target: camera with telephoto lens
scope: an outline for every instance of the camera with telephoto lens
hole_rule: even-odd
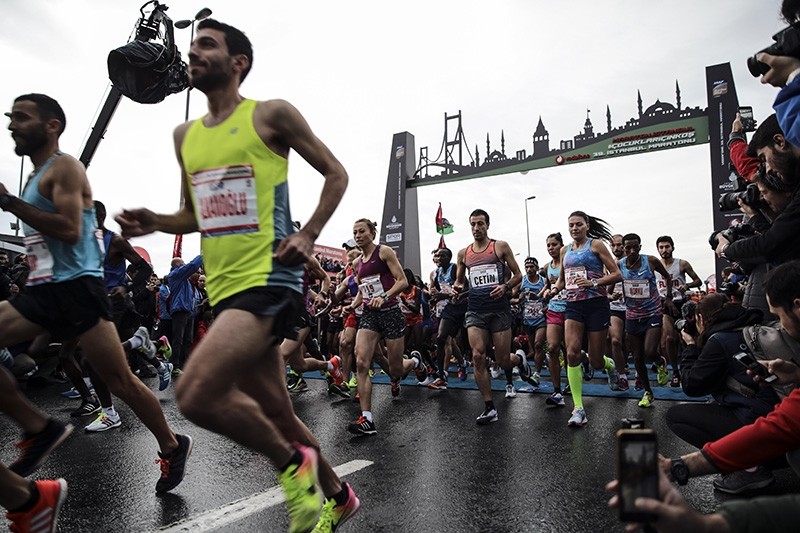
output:
[[[775,42],[771,45],[755,54],[747,59],[747,66],[752,76],[759,77],[767,73],[771,67],[765,63],[758,60],[757,55],[761,53],[765,53],[776,56],[788,56],[800,58],[800,29],[794,26],[789,26],[775,34],[772,38]]]
[[[718,207],[721,212],[733,211],[740,208],[738,201],[740,198],[744,204],[754,209],[760,209],[768,207],[761,197],[760,191],[755,183],[750,183],[742,190],[721,194],[718,200]]]
[[[682,318],[675,321],[675,329],[680,332],[685,332],[694,338],[698,335],[698,331],[696,327],[695,318],[697,303],[689,299],[681,308],[681,312]]]
[[[712,232],[709,238],[709,243],[713,251],[717,249],[719,243],[717,235],[720,234],[731,243],[732,243],[741,238],[748,237],[755,235],[755,231],[753,227],[747,224],[737,223],[738,224],[733,224],[721,232]]]

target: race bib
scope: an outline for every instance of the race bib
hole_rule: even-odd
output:
[[[440,282],[439,283],[440,287],[440,291],[443,295],[450,296],[452,293],[452,287],[451,283],[444,281]]]
[[[27,281],[28,284],[32,285],[50,281],[53,277],[54,259],[47,246],[41,233],[35,233],[25,236],[23,241],[26,247],[26,252],[27,260],[30,271]]]
[[[359,285],[359,289],[362,295],[364,302],[369,302],[372,298],[379,297],[385,297],[385,292],[379,276],[381,275],[377,274],[371,276],[365,277]]]
[[[523,314],[524,319],[528,319],[528,320],[541,318],[543,315],[543,304],[542,300],[526,300],[524,305]]]
[[[650,297],[649,284],[649,280],[624,280],[623,285],[624,296],[627,298],[636,299],[646,299]]]
[[[472,287],[478,288],[495,286],[500,284],[498,266],[495,264],[489,264],[485,265],[477,265],[470,268],[470,283]]]
[[[565,267],[565,288],[568,290],[576,290],[582,288],[577,285],[577,279],[580,277],[587,279],[587,273],[585,267]]]
[[[252,165],[240,165],[201,171],[191,175],[192,189],[195,197],[199,229],[203,237],[209,237],[232,234],[239,234],[255,232],[259,230],[255,181]]]

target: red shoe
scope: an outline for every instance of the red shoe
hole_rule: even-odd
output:
[[[341,360],[339,356],[333,356],[329,361],[333,367],[333,369],[330,373],[333,380],[333,385],[340,386],[344,384],[343,375],[341,369]]]
[[[400,392],[400,384],[398,380],[392,380],[391,383],[391,393],[392,397],[396,397],[399,396]]]
[[[45,480],[35,482],[39,494],[39,498],[33,507],[26,512],[7,513],[5,517],[12,522],[10,528],[13,533],[42,533],[46,532],[53,533],[57,530],[57,524],[59,512],[67,496],[67,482],[63,479]]]

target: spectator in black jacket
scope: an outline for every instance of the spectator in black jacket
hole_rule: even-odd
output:
[[[679,404],[668,409],[666,419],[669,427],[677,436],[699,449],[708,442],[715,441],[771,412],[780,399],[770,386],[759,387],[747,373],[745,367],[734,359],[734,355],[743,351],[746,346],[742,330],[746,326],[759,323],[762,316],[760,311],[729,302],[725,295],[717,293],[707,296],[697,304],[696,320],[698,335],[694,337],[684,330],[682,334],[687,346],[682,359],[681,385],[686,395],[695,397],[711,395],[715,402],[703,404]],[[726,475],[714,481],[714,487],[724,492],[737,493],[763,487],[775,481],[770,471],[760,467],[753,472],[742,471]]]
[[[718,255],[725,257],[731,261],[739,261],[747,263],[766,262],[774,266],[795,259],[800,259],[800,239],[795,238],[800,229],[800,166],[797,161],[800,156],[800,148],[791,145],[785,138],[774,113],[763,122],[755,133],[749,145],[747,154],[752,157],[757,157],[765,166],[765,170],[770,178],[782,181],[791,193],[791,198],[785,208],[772,222],[771,226],[758,234],[732,242],[718,234],[719,243],[716,249]]]

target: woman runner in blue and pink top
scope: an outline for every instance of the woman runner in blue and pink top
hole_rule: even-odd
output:
[[[591,365],[597,370],[605,369],[609,378],[609,386],[614,390],[617,386],[617,371],[613,360],[604,355],[607,335],[610,319],[610,310],[605,285],[613,284],[621,279],[617,264],[603,240],[610,241],[611,233],[605,221],[588,215],[580,210],[569,215],[568,222],[572,243],[562,249],[562,268],[554,292],[565,291],[567,303],[565,314],[565,339],[567,351],[567,376],[575,408],[567,424],[571,427],[582,427],[588,422],[582,402],[583,374],[581,364],[584,333],[588,333],[588,353]]]

